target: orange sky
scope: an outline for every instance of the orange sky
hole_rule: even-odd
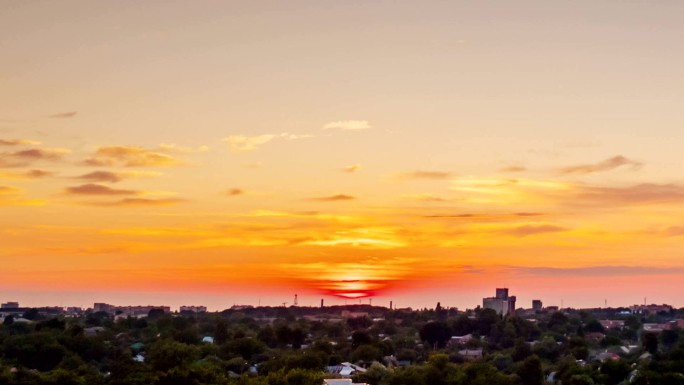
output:
[[[681,160],[684,50],[678,37],[684,35],[680,2],[620,3],[522,1],[509,4],[493,2],[350,2],[344,1],[222,2],[84,1],[10,2],[0,3],[0,288],[1,301],[17,300],[27,305],[62,304],[92,306],[92,302],[204,304],[219,310],[237,303],[280,305],[299,293],[301,304],[344,303],[344,299],[371,296],[377,304],[474,307],[497,286],[508,286],[525,308],[537,297],[548,304],[575,306],[628,305],[647,300],[682,306],[684,189]]]

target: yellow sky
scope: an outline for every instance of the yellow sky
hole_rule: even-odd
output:
[[[526,307],[532,298],[581,306],[640,303],[644,298],[676,304],[684,291],[672,284],[683,277],[684,191],[681,161],[684,48],[684,26],[678,19],[684,5],[674,1],[616,3],[583,1],[563,4],[540,1],[500,2],[293,1],[283,2],[0,1],[0,284],[1,300],[19,300],[26,304],[160,301],[176,306],[192,301],[221,309],[236,303],[280,304],[299,292],[313,304],[324,298],[371,296],[409,306],[475,306],[497,286],[508,285]]]

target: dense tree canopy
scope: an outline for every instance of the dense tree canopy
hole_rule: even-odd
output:
[[[374,385],[463,385],[478,384],[529,385],[542,384],[549,375],[561,384],[621,384],[629,380],[636,384],[684,384],[684,339],[680,329],[669,329],[660,333],[642,332],[641,324],[662,320],[665,315],[624,316],[625,328],[605,329],[598,320],[607,315],[604,311],[537,313],[530,319],[520,316],[502,317],[487,308],[460,314],[450,309],[407,311],[355,305],[354,313],[366,312],[370,315],[347,319],[341,316],[342,309],[288,308],[260,308],[218,313],[151,314],[143,318],[117,318],[102,312],[71,318],[46,316],[37,311],[25,312],[34,320],[18,322],[14,317],[6,317],[0,328],[0,384],[92,384],[96,385],[165,384],[321,385],[322,378],[336,375],[325,373],[326,367],[349,362],[368,368],[355,373],[354,380]]]

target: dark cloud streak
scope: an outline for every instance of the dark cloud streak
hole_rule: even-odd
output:
[[[565,174],[588,174],[609,171],[624,166],[629,166],[632,170],[636,170],[642,166],[642,163],[627,158],[621,155],[618,155],[593,164],[587,164],[564,167],[560,169],[560,173]]]
[[[141,192],[133,190],[114,189],[107,186],[96,184],[84,184],[84,185],[69,187],[64,191],[68,194],[75,195],[100,195],[104,196],[121,195],[137,195]]]

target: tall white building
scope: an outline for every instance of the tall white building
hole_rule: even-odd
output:
[[[516,298],[517,297],[508,295],[508,288],[496,288],[496,297],[491,297],[483,298],[483,308],[491,309],[497,312],[497,314],[504,316],[508,314],[514,314],[515,310]]]

